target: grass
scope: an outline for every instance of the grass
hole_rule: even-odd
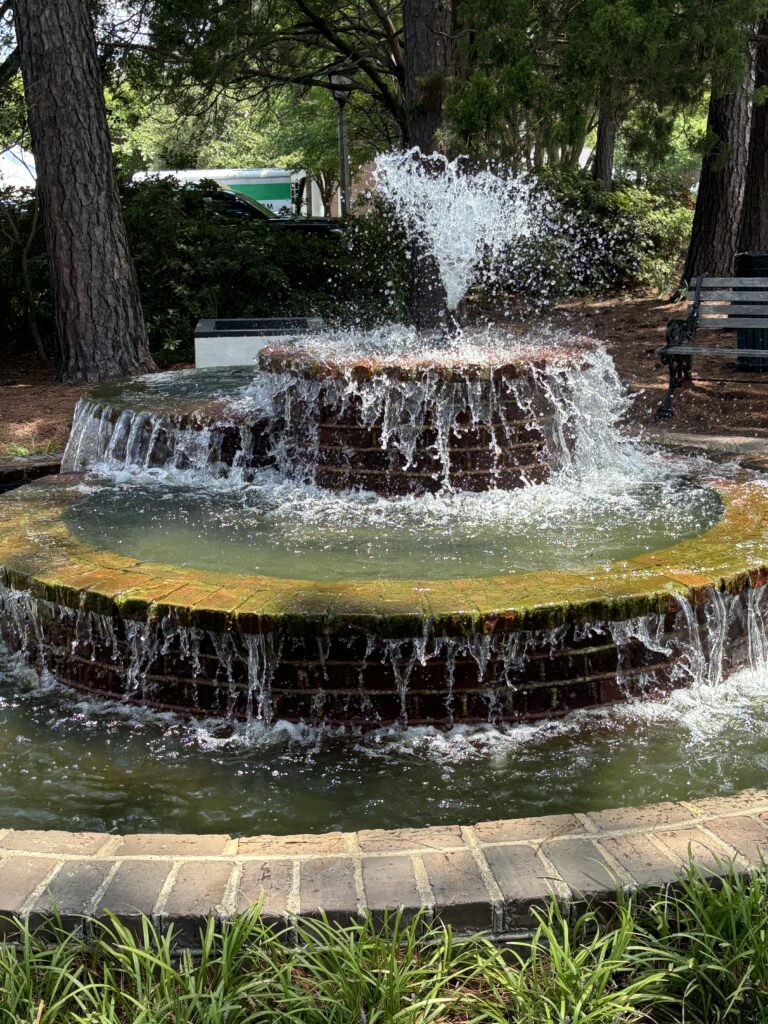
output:
[[[0,444],[0,456],[20,457],[41,454],[52,454],[60,451],[61,445],[51,439],[47,441],[33,442],[29,445],[25,445],[14,442]]]
[[[258,908],[223,925],[208,922],[196,954],[178,949],[172,929],[162,933],[146,918],[134,932],[113,918],[88,922],[85,936],[66,932],[56,921],[35,932],[17,921],[18,939],[0,945],[0,1022],[34,1024],[637,1024],[762,1024],[768,1021],[768,872],[765,868],[748,880],[733,869],[715,886],[693,866],[678,887],[640,905],[618,901],[609,920],[590,911],[570,922],[554,902],[540,916],[533,938],[501,950],[480,936],[459,942],[449,927],[428,924],[424,917],[408,922],[396,913],[377,923],[370,919],[344,926],[323,920],[298,920],[290,937],[262,921]]]

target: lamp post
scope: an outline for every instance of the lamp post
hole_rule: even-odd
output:
[[[350,211],[350,199],[351,187],[347,127],[346,106],[352,87],[353,81],[351,77],[342,73],[333,72],[328,75],[332,94],[338,106],[338,137],[340,172],[340,212],[342,217],[346,217]]]

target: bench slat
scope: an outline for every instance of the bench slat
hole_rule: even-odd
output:
[[[682,345],[678,346],[665,346],[657,350],[660,353],[679,355],[700,355],[706,357],[718,357],[755,359],[759,358],[768,359],[768,350],[762,350],[731,348],[710,348],[699,346]]]
[[[726,315],[739,316],[752,314],[763,315],[768,319],[768,304],[764,305],[741,303],[706,304],[702,302],[699,308],[699,316],[722,315]]]
[[[734,330],[744,328],[759,328],[768,329],[768,316],[759,318],[743,317],[735,317],[705,318],[698,321],[698,330],[708,329],[713,330]]]
[[[700,300],[702,304],[716,302],[743,302],[747,303],[768,302],[768,290],[760,291],[728,290],[719,289],[711,291],[702,291]],[[688,300],[690,305],[693,302],[692,297]]]
[[[702,291],[714,288],[765,288],[768,283],[768,278],[748,277],[734,277],[730,278],[718,277],[712,277],[706,276],[701,282]],[[691,285],[690,292],[694,292],[697,279],[694,279]]]

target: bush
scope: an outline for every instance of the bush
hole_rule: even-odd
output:
[[[24,347],[35,348],[35,335],[39,337],[38,348],[43,345],[49,354],[53,353],[55,336],[50,296],[50,286],[47,258],[34,192],[28,189],[20,190],[0,189],[0,347],[17,347],[23,338]]]
[[[655,194],[631,184],[617,183],[612,190],[602,190],[587,173],[545,172],[533,192],[533,229],[529,237],[520,239],[503,264],[489,278],[492,293],[511,294],[542,306],[561,299],[654,287],[660,294],[669,290],[686,248],[692,221],[692,211],[672,196]]]
[[[230,220],[209,199],[214,183],[180,186],[174,180],[162,179],[123,186],[122,201],[131,250],[136,267],[152,351],[160,366],[192,360],[194,326],[199,318],[317,315],[334,324],[362,324],[403,319],[408,288],[408,262],[404,237],[381,202],[373,201],[368,210],[349,219],[342,233],[322,234],[276,229],[263,222]],[[660,292],[668,290],[690,232],[691,211],[674,200],[625,183],[604,192],[586,174],[549,174],[538,191],[539,219],[545,227],[522,240],[476,291],[478,299],[501,291],[545,305],[560,298],[653,286]],[[36,327],[48,352],[53,354],[55,337],[45,248],[32,194],[0,193],[0,336],[7,346],[33,348]]]
[[[353,308],[365,317],[376,317],[387,307],[385,272],[362,254],[379,240],[374,228],[353,220],[344,234],[283,230],[258,221],[233,221],[207,199],[215,185],[178,186],[173,180],[165,179],[127,185],[122,196],[132,255],[136,266],[152,350],[160,365],[191,359],[193,328],[199,318],[317,315],[332,322],[348,319]],[[352,238],[356,252],[349,251]]]
[[[215,184],[180,186],[172,180],[164,179],[125,185],[121,193],[129,242],[137,273],[152,352],[161,366],[192,360],[194,326],[199,318],[316,315],[332,322],[369,322],[391,317],[402,301],[395,255],[383,213],[377,207],[364,217],[351,218],[343,233],[322,234],[276,228],[259,221],[236,221],[225,216],[208,198]],[[53,354],[55,334],[50,301],[50,286],[42,229],[35,223],[33,194],[0,193],[0,336],[15,347],[31,347],[30,302],[35,307],[37,321],[49,354]],[[28,288],[22,272],[22,253],[29,237]]]
[[[668,195],[660,195],[629,183],[617,183],[612,190],[604,190],[586,173],[554,175],[548,183],[553,195],[565,214],[564,222],[583,239],[584,258],[578,265],[580,271],[568,285],[570,293],[596,293],[615,290],[654,287],[661,293],[666,290],[685,253],[692,224],[692,209]]]

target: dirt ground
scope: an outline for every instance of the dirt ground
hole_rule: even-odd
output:
[[[61,450],[66,441],[71,423],[73,410],[78,399],[87,388],[64,386],[56,383],[53,368],[43,365],[33,356],[14,362],[0,361],[0,454],[22,454]]]
[[[620,298],[561,307],[554,320],[605,341],[623,379],[638,396],[633,409],[633,420],[649,430],[768,437],[768,373],[739,372],[729,360],[695,360],[693,386],[677,392],[673,419],[659,423],[654,414],[666,389],[667,371],[656,366],[655,350],[663,344],[666,323],[671,317],[683,315],[684,306],[674,306],[657,298]],[[0,455],[61,449],[66,441],[75,403],[86,388],[57,385],[52,370],[29,357],[22,361],[0,363]]]
[[[656,350],[664,344],[666,325],[671,318],[685,316],[686,303],[672,304],[660,298],[621,298],[564,307],[558,315],[562,322],[604,341],[616,364],[620,376],[637,395],[631,416],[635,422],[652,432],[669,431],[681,433],[726,434],[755,437],[768,437],[768,372],[740,371],[731,359],[693,359],[693,384],[675,392],[673,419],[658,421],[656,411],[667,389],[668,370],[657,366]],[[698,339],[715,347],[736,345],[731,333],[724,333],[715,340]]]

